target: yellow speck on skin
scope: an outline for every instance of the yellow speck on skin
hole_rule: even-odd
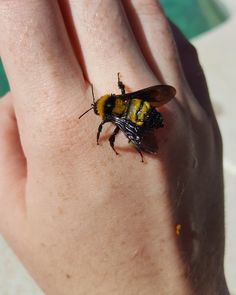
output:
[[[180,225],[182,224],[177,224],[176,227],[176,235],[178,235],[179,237],[181,230],[182,226]]]

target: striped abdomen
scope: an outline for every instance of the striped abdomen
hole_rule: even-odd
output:
[[[126,116],[127,119],[139,126],[142,126],[145,120],[146,115],[151,108],[151,106],[149,102],[139,99],[133,99],[127,102],[127,109],[125,110]]]

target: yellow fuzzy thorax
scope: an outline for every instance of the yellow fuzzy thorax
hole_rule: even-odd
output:
[[[125,109],[126,105],[123,100],[122,100],[118,98],[117,98],[115,102],[115,105],[113,109],[113,113],[114,115],[118,115],[118,116],[123,114]]]
[[[111,96],[111,94],[106,94],[104,95],[98,99],[95,105],[95,112],[102,118],[104,118],[105,114],[104,113],[104,107],[107,101]],[[116,98],[114,108],[113,106],[112,113],[114,115],[122,115],[125,109],[125,105],[124,101],[118,98]]]
[[[104,107],[105,103],[110,96],[110,94],[105,94],[96,101],[95,107],[97,115],[101,117],[102,119],[104,116]]]

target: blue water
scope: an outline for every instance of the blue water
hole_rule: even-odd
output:
[[[0,62],[0,97],[4,95],[9,89],[9,87],[6,76],[3,69],[1,61]]]
[[[216,0],[160,0],[166,14],[182,31],[189,39],[209,30],[218,25],[227,18],[228,15],[226,11],[220,6]]]
[[[217,4],[216,0],[161,0],[164,10],[166,14],[183,32],[188,38],[194,37],[214,27],[219,24],[227,18],[227,13],[223,10]],[[1,63],[0,61],[0,97],[9,90],[9,86]]]

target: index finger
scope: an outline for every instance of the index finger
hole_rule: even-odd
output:
[[[12,92],[15,98],[14,102],[18,124],[20,125],[21,139],[26,140],[30,140],[30,138],[39,139],[37,130],[41,126],[42,120],[47,122],[47,127],[39,133],[41,138],[43,132],[47,132],[51,125],[55,125],[55,121],[60,122],[59,117],[66,117],[70,114],[73,114],[77,108],[79,94],[83,92],[85,86],[83,76],[80,68],[76,60],[67,35],[57,1],[35,0],[7,1],[0,1],[0,49],[1,55],[7,74]]]

